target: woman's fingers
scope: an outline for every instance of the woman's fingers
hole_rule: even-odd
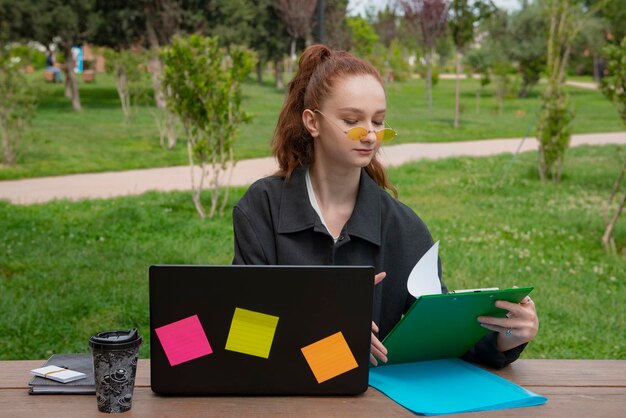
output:
[[[378,366],[378,360],[382,361],[383,363],[387,362],[387,356],[386,358],[387,351],[386,347],[382,343],[375,334],[379,329],[375,322],[373,320],[372,323],[371,343],[370,352],[370,361],[374,366]]]
[[[382,281],[386,276],[386,272],[381,272],[377,274],[376,273],[374,280],[374,284],[376,285]]]

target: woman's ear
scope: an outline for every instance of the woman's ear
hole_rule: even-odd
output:
[[[319,131],[318,120],[316,117],[316,113],[309,109],[305,109],[302,114],[302,120],[305,127],[313,138],[319,136]]]

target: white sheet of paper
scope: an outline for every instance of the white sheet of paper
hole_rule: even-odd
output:
[[[414,267],[409,276],[407,283],[407,287],[410,294],[417,298],[423,295],[436,294],[441,294],[441,286],[438,274],[438,253],[439,241],[437,241],[421,258]]]

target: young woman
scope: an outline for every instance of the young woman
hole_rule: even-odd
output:
[[[273,140],[273,151],[281,169],[274,175],[255,182],[233,209],[235,251],[233,264],[300,265],[373,265],[376,269],[372,330],[371,361],[375,366],[378,360],[385,362],[387,350],[380,342],[400,319],[415,299],[408,293],[406,283],[413,266],[432,245],[433,240],[425,224],[411,209],[391,196],[385,189],[397,194],[376,156],[382,142],[394,138],[396,132],[385,125],[386,97],[381,77],[372,65],[346,52],[332,50],[322,45],[312,45],[305,50],[281,111]],[[466,354],[466,359],[501,367],[515,360],[526,345],[537,333],[538,322],[533,301],[527,298],[520,305],[498,300],[497,305],[509,311],[508,318],[480,317],[481,324],[492,331]],[[441,282],[442,291],[447,292],[445,284]]]

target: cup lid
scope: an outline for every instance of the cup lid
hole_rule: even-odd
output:
[[[139,346],[142,342],[142,338],[138,333],[137,329],[133,329],[129,330],[114,330],[101,332],[91,337],[90,338],[89,343],[92,348],[101,349],[125,349]]]

